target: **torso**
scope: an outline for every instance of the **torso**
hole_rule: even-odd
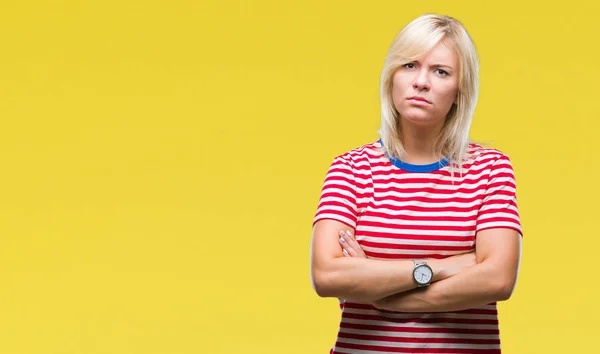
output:
[[[432,164],[428,166],[402,165],[403,169],[393,164],[380,150],[380,141],[353,150],[341,156],[352,168],[356,194],[356,213],[355,236],[369,258],[382,259],[410,259],[443,258],[470,251],[475,247],[475,238],[478,228],[483,227],[480,212],[489,184],[490,166],[503,156],[499,151],[472,144],[471,149],[479,153],[478,157],[463,167],[463,176],[456,174],[453,184],[448,166]],[[348,302],[340,299],[342,313],[339,332],[333,353],[500,353],[500,341],[496,303],[465,311],[444,313],[404,313],[381,311],[370,305]]]

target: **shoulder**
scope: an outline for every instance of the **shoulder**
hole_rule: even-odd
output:
[[[495,148],[487,147],[472,142],[469,146],[469,154],[472,159],[472,168],[479,171],[486,170],[490,171],[495,170],[508,170],[512,171],[513,167],[509,156],[501,150]]]
[[[487,147],[481,145],[476,143],[469,143],[469,155],[474,157],[475,161],[484,162],[495,162],[499,160],[503,160],[510,161],[510,159],[508,155],[500,150],[495,148]]]
[[[346,163],[352,166],[361,165],[359,164],[368,163],[373,160],[377,160],[383,157],[383,152],[379,140],[362,145],[347,151],[337,156],[336,156],[335,160]]]

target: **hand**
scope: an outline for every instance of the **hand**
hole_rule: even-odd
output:
[[[346,257],[357,257],[368,258],[362,248],[353,236],[350,230],[342,230],[338,233],[340,237],[338,242],[339,242],[342,248],[343,255]]]

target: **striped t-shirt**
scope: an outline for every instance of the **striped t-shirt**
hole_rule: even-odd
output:
[[[379,140],[347,152],[335,158],[328,171],[323,186],[314,222],[325,219],[337,220],[355,229],[355,237],[369,258],[378,259],[410,259],[443,258],[471,251],[475,246],[475,236],[478,231],[493,228],[510,228],[522,233],[516,200],[515,178],[509,157],[498,150],[471,144],[469,148],[471,159],[452,175],[447,160],[428,165],[415,165],[388,159]],[[369,305],[340,300],[342,312],[337,340],[330,353],[500,353],[500,340],[497,307],[495,303],[464,311],[437,313],[405,313],[379,310]]]

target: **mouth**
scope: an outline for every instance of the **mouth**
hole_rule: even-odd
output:
[[[408,98],[407,99],[407,100],[412,101],[421,102],[431,104],[431,102],[424,98],[419,96],[413,96]]]

